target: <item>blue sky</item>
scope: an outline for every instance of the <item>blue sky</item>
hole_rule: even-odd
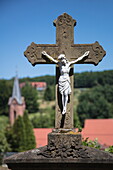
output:
[[[75,28],[74,37],[74,44],[89,43],[93,43],[97,40],[103,47],[106,50],[107,54],[97,67],[91,64],[87,64],[75,65],[75,72],[94,71],[113,70],[113,0],[0,0],[0,56],[1,60],[0,65],[0,78],[9,79],[15,76],[16,68],[18,71],[18,75],[20,78],[25,77],[32,77],[44,75],[48,74],[51,75],[55,75],[55,65],[37,65],[33,67],[24,56],[23,53],[26,50],[27,46],[34,42],[38,44],[52,44],[56,43],[56,30],[53,25],[53,21],[60,15],[65,12],[72,16],[78,22]]]

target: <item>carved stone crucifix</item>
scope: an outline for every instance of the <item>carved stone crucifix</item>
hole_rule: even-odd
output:
[[[31,44],[24,53],[24,54],[32,65],[41,64],[54,64],[50,60],[44,59],[42,55],[42,51],[45,51],[57,61],[57,57],[61,54],[65,54],[67,59],[70,61],[76,60],[79,57],[83,55],[86,51],[90,51],[90,53],[88,57],[83,60],[77,63],[83,64],[85,64],[84,63],[97,65],[102,59],[105,55],[106,53],[103,49],[101,45],[96,41],[95,43],[91,44],[74,44],[74,27],[76,24],[76,20],[75,20],[69,15],[65,13],[61,15],[52,23],[56,26],[56,44],[39,44],[31,43]],[[60,75],[58,67],[56,69],[56,109],[55,124],[55,128],[73,129],[71,128],[73,128],[73,67],[71,68],[70,73],[71,86],[72,92],[68,101],[66,114],[62,116],[62,109],[61,96],[58,90],[58,83],[59,75]]]

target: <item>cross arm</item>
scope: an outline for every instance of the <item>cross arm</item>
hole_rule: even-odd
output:
[[[33,41],[30,46],[29,45],[27,49],[24,53],[25,57],[27,58],[30,63],[34,66],[37,64],[54,64],[54,62],[49,60],[46,58],[45,59],[43,55],[42,57],[42,51],[45,51],[51,56],[55,59],[57,59],[58,53],[59,55],[58,50],[58,46],[54,44],[35,44]]]
[[[87,64],[91,64],[98,65],[98,64],[103,58],[106,54],[106,53],[100,44],[96,41],[95,43],[91,44],[75,44],[71,45],[71,52],[72,50],[71,55],[72,53],[71,58],[71,60],[75,60],[75,58],[77,58],[84,54],[86,51],[90,51],[89,55],[87,56],[89,57],[87,57],[82,60],[76,63],[82,64],[86,63]],[[76,57],[75,55],[76,53]]]

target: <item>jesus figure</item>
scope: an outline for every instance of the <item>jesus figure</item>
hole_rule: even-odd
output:
[[[60,76],[58,82],[59,91],[62,96],[62,104],[63,108],[62,113],[63,116],[66,112],[66,109],[68,101],[68,96],[70,95],[71,91],[70,79],[69,74],[71,66],[76,63],[82,60],[89,55],[89,51],[86,51],[82,56],[77,59],[73,61],[69,62],[66,57],[65,54],[60,54],[58,57],[58,61],[56,60],[45,52],[44,50],[43,52],[41,53],[51,61],[59,66],[60,74]]]

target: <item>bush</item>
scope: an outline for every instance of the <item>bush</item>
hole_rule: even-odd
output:
[[[107,118],[111,118],[113,117],[112,110],[113,109],[112,104],[113,98],[113,94],[112,89],[113,91],[113,86],[109,86],[108,85],[104,86],[98,86],[83,92],[81,94],[79,97],[79,103],[77,108],[77,112],[79,117],[80,123],[81,121],[82,126],[84,126],[84,120],[87,119],[96,119]]]
[[[113,154],[113,146],[109,146],[109,147],[104,150]]]
[[[23,87],[22,90],[22,95],[25,97],[26,107],[29,113],[33,113],[38,111],[39,109],[39,105],[37,101],[38,97],[38,93],[37,90],[30,85],[29,84],[25,84],[27,85]]]
[[[45,91],[44,96],[44,100],[49,101],[51,101],[55,99],[55,90],[54,86],[50,87],[52,86],[48,86]]]
[[[98,141],[97,137],[95,140],[89,140],[89,138],[85,138],[87,139],[83,139],[82,142],[83,145],[86,146],[98,149],[102,148],[101,147],[101,146],[98,142]]]

